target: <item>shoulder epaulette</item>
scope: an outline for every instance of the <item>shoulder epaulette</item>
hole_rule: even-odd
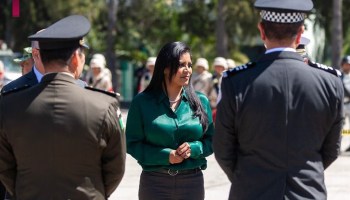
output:
[[[343,74],[338,70],[333,68],[334,67],[327,66],[323,64],[318,63],[311,61],[309,61],[308,64],[309,66],[320,69],[324,71],[326,71],[338,77],[339,77]]]
[[[227,77],[237,74],[248,69],[252,68],[257,64],[254,62],[249,62],[249,63],[239,66],[236,67],[229,70],[223,72],[223,76],[224,78]]]
[[[100,92],[113,97],[117,98],[121,95],[119,93],[111,92],[95,88],[87,86],[85,86],[85,89],[91,90],[93,91]]]
[[[5,96],[6,95],[16,92],[21,91],[23,90],[31,87],[31,85],[24,85],[22,86],[13,88],[9,90],[5,91],[1,91],[1,95]]]

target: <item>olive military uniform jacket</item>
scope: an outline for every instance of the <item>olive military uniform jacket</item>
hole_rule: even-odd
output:
[[[79,87],[74,78],[64,73],[53,73],[44,76],[40,83],[30,88],[2,94],[0,105],[0,178],[10,193],[17,199],[93,199],[94,196],[98,196],[102,199],[108,196],[113,192],[120,182],[124,173],[125,165],[125,138],[118,122],[118,102],[115,98],[97,91],[93,91]]]
[[[216,159],[225,172],[232,183],[230,195],[230,199],[247,200],[258,199],[262,200],[281,199],[313,199],[322,200],[326,199],[326,190],[324,180],[324,171],[338,156],[340,144],[340,134],[343,123],[342,109],[343,89],[340,78],[323,70],[306,65],[298,54],[294,52],[273,52],[265,55],[254,64],[249,64],[230,71],[226,73],[221,85],[222,98],[218,105],[217,116],[213,146]]]
[[[5,92],[18,88],[25,86],[25,85],[30,86],[36,85],[38,82],[33,69],[31,71],[15,80],[10,82],[3,87],[2,86],[1,92]],[[5,189],[1,182],[0,184],[0,198],[3,199],[5,198]]]

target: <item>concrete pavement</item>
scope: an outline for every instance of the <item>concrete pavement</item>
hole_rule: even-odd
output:
[[[325,172],[325,180],[328,192],[328,200],[342,200],[349,199],[350,191],[350,153],[347,152],[342,154]],[[215,160],[214,155],[208,157],[208,168],[203,171],[204,175],[206,195],[205,200],[223,200],[228,199],[228,196],[230,187],[230,183],[225,175]],[[139,177],[141,172],[141,167],[137,163],[135,159],[128,155],[126,165],[126,171],[123,180],[115,192],[111,196],[108,200],[137,200],[138,198]],[[125,118],[127,114],[127,110],[122,110]]]
[[[350,189],[350,154],[343,154],[325,171],[325,179],[328,192],[328,200],[344,200],[349,199]],[[210,156],[208,159],[208,168],[203,171],[204,175],[206,195],[206,200],[223,200],[228,199],[230,184],[226,176],[216,162],[214,156]],[[139,178],[141,171],[141,167],[137,163],[132,157],[128,155],[127,160],[126,168],[126,172],[122,181],[120,185],[117,189],[108,200],[138,200],[138,192]]]

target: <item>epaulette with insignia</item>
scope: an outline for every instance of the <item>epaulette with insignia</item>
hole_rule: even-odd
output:
[[[328,72],[338,77],[339,77],[343,74],[338,70],[333,68],[334,67],[327,66],[323,64],[317,63],[309,60],[308,63],[309,66],[323,70]]]
[[[1,95],[5,96],[6,95],[16,92],[26,89],[32,86],[30,85],[25,85],[18,87],[5,91],[1,91]]]
[[[95,88],[87,86],[84,88],[86,89],[99,92],[106,94],[113,97],[117,98],[121,95],[119,93],[111,92]]]
[[[229,70],[223,72],[223,76],[224,78],[227,77],[234,75],[246,70],[247,69],[253,68],[256,64],[255,62],[247,62],[249,63],[239,66],[238,66]]]

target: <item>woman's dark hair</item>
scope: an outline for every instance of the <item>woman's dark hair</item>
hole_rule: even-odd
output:
[[[185,43],[181,42],[170,42],[163,46],[159,53],[157,57],[153,74],[151,81],[147,88],[145,90],[146,93],[150,93],[152,92],[156,93],[163,92],[163,86],[165,85],[165,81],[164,70],[169,67],[170,71],[169,76],[169,82],[177,72],[180,63],[179,62],[181,56],[185,53],[190,53],[190,49]],[[206,112],[205,112],[200,100],[196,94],[190,80],[188,86],[184,87],[185,92],[188,98],[191,109],[194,111],[194,117],[199,117],[200,122],[202,125],[204,131],[206,131],[208,127],[208,117]]]
[[[263,20],[262,21],[261,23],[264,30],[267,38],[272,39],[282,40],[287,39],[295,38],[296,37],[299,30],[302,27],[304,22],[292,23],[275,23]]]

